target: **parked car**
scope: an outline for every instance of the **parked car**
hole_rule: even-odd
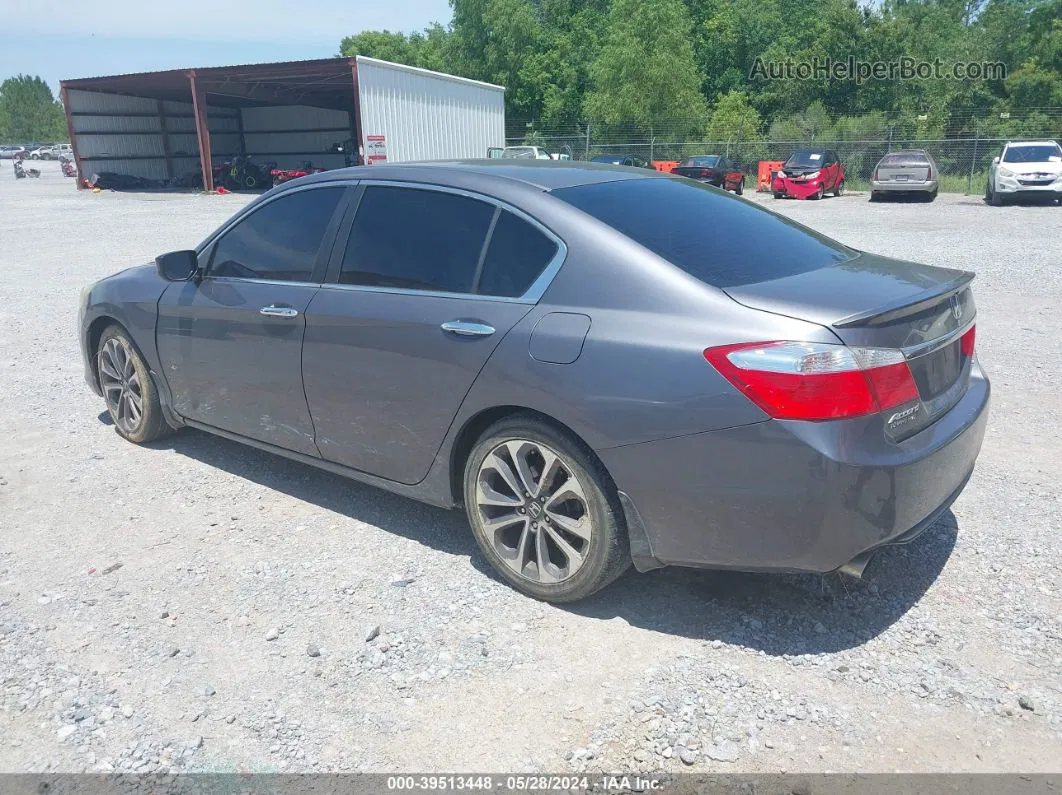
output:
[[[820,199],[828,192],[832,192],[835,197],[843,194],[845,186],[845,177],[843,167],[836,153],[831,150],[821,149],[797,150],[791,154],[784,163],[782,169],[776,172],[772,180],[772,190],[775,199],[788,197],[803,199],[811,198]]]
[[[994,158],[989,171],[985,200],[993,206],[998,206],[1015,197],[1031,197],[1052,198],[1062,203],[1062,148],[1057,141],[1020,141],[1006,143],[1000,156]]]
[[[871,181],[870,201],[876,201],[886,196],[916,194],[931,202],[935,199],[938,193],[938,170],[934,160],[925,150],[900,150],[886,154],[875,167]]]
[[[40,159],[47,160],[58,159],[62,156],[72,154],[72,149],[70,144],[52,144],[39,147],[30,152],[29,157],[32,159]]]
[[[714,155],[703,155],[692,157],[686,160],[684,164],[671,169],[672,174],[690,178],[728,190],[732,190],[738,195],[742,195],[745,176],[743,169],[726,156]]]
[[[546,160],[571,160],[571,152],[559,153],[550,153],[538,146],[509,146],[505,147],[494,147],[488,148],[488,159],[523,159]]]
[[[598,163],[650,169],[654,167],[650,162],[636,155],[612,154],[606,154],[593,157],[590,162]]]
[[[188,425],[439,506],[463,506],[483,555],[509,583],[532,597],[559,602],[587,597],[633,564],[642,571],[666,565],[859,574],[874,549],[916,537],[945,511],[969,479],[985,432],[990,388],[975,356],[973,274],[858,252],[758,206],[689,180],[655,172],[529,162],[379,165],[309,175],[258,196],[194,249],[172,252],[87,286],[80,300],[79,333],[87,383],[104,401],[118,434],[141,444]]]
[[[13,159],[18,155],[24,153],[24,148],[20,146],[4,146],[0,148],[0,159]]]

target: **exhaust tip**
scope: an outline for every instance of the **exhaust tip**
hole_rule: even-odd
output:
[[[858,580],[862,578],[864,572],[873,555],[873,552],[865,552],[855,558],[837,569],[838,572]]]

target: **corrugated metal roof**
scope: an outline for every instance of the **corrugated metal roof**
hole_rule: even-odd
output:
[[[492,89],[504,92],[506,87],[498,85],[445,73],[372,58],[365,56],[359,55],[355,57],[358,64],[364,63],[391,69],[450,81]]]

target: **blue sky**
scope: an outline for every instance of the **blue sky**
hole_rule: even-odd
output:
[[[234,0],[161,0],[50,0],[44,3],[21,0],[0,0],[0,80],[18,73],[42,76],[57,94],[60,79],[175,68],[329,57],[336,55],[341,37],[364,30],[385,29],[412,32],[436,21],[446,24],[452,16],[447,0]]]

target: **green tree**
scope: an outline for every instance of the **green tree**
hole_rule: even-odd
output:
[[[4,80],[0,87],[0,139],[13,142],[62,141],[69,136],[62,106],[54,97],[48,85],[38,76],[20,75]]]
[[[416,46],[403,32],[381,31],[368,31],[342,38],[339,55],[350,57],[359,55],[407,65],[416,65]]]
[[[690,129],[703,129],[703,121],[707,114],[707,105],[700,91],[701,79],[697,71],[690,37],[691,19],[686,6],[679,0],[613,0],[604,41],[600,51],[590,68],[591,87],[584,104],[584,110],[590,118],[608,123],[632,122],[651,131],[653,124],[665,119],[688,119]]]
[[[711,141],[723,141],[738,140],[751,141],[759,138],[762,125],[760,114],[750,105],[744,92],[733,90],[720,98],[712,111],[707,130],[707,138]]]

